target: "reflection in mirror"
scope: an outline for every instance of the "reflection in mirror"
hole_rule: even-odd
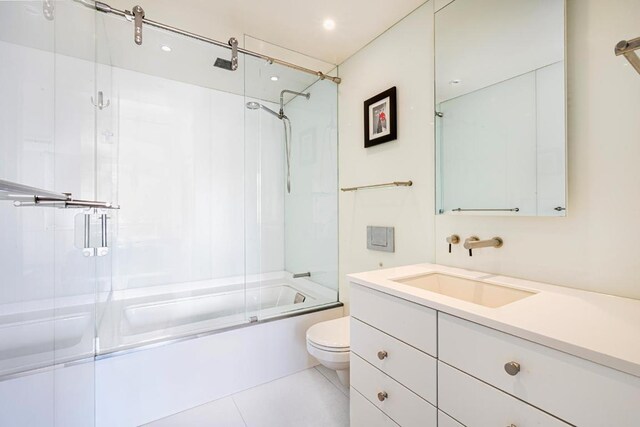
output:
[[[533,216],[564,216],[566,204],[566,163],[564,34],[565,10],[564,0],[456,0],[436,12],[435,54],[436,82],[436,135],[437,209],[440,214],[479,214]]]

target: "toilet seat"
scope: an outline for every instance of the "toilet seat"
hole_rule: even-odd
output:
[[[349,316],[327,321],[321,322],[308,329],[306,336],[308,344],[313,347],[322,351],[340,353],[350,351],[350,339]]]
[[[314,348],[322,351],[335,353],[350,352],[350,348],[348,347],[338,347],[340,348],[333,347],[329,347],[320,345],[310,340],[307,340],[307,344],[310,346],[314,347]]]

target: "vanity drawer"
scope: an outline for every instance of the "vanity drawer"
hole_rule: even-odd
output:
[[[351,357],[351,385],[358,392],[397,423],[404,427],[418,426],[423,427],[437,427],[437,412],[436,408],[420,397],[352,352]],[[380,393],[387,393],[385,397]]]
[[[439,313],[439,350],[440,360],[525,401],[570,423],[581,426],[631,426],[640,425],[640,378],[626,374],[532,342],[448,315]],[[520,370],[512,375],[506,372],[505,363],[518,362]]]
[[[360,320],[408,344],[433,356],[437,356],[437,316],[436,311],[402,299],[355,284],[351,284],[351,316]]]
[[[398,425],[374,405],[365,398],[355,389],[351,388],[350,395],[350,427],[370,427],[374,426],[385,427],[397,427]]]
[[[435,405],[436,401],[437,368],[436,359],[352,317],[350,334],[351,340],[351,351],[359,356],[431,403]]]
[[[466,427],[461,424],[443,412],[442,411],[438,411],[438,427]]]
[[[509,395],[439,361],[438,366],[439,382],[438,380],[439,408],[468,427],[501,426],[534,427],[569,427],[569,425]]]

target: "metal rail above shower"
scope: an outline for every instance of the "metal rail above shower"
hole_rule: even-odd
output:
[[[6,200],[13,201],[14,206],[19,207],[36,206],[45,207],[68,208],[86,208],[109,209],[120,209],[119,205],[115,205],[109,202],[105,202],[74,199],[71,193],[60,193],[29,186],[5,180],[0,180],[0,200]]]
[[[133,11],[124,10],[120,10],[102,2],[89,0],[73,0],[76,2],[88,7],[104,13],[111,14],[122,17],[134,23],[134,42],[140,46],[143,42],[143,25],[148,25],[152,27],[178,34],[231,50],[232,55],[229,69],[233,71],[237,69],[237,54],[239,53],[264,60],[271,64],[275,63],[284,66],[303,72],[317,76],[321,80],[329,80],[337,84],[341,83],[341,78],[336,76],[331,76],[319,71],[312,70],[292,63],[245,49],[237,46],[237,40],[233,37],[226,43],[174,27],[146,18],[145,11],[141,6],[137,5],[132,8]]]

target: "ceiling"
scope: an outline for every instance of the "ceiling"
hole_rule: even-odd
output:
[[[233,36],[242,41],[245,34],[332,64],[339,64],[423,3],[426,0],[324,0],[320,1],[302,0],[180,0],[104,0],[109,6],[130,10],[136,4],[140,4],[145,10],[147,18],[223,41]],[[323,20],[332,18],[336,24],[335,29],[328,31],[323,28]]]
[[[104,14],[82,6],[78,1],[64,0],[56,1],[55,21],[44,20],[41,2],[35,1],[0,1],[0,40],[109,65],[277,103],[281,89],[305,90],[317,80],[316,75],[304,73],[262,60],[240,55],[239,72],[231,72],[211,66],[217,57],[228,59],[230,52],[226,49],[150,27],[143,28],[143,45],[138,47],[133,41],[133,25],[126,20],[111,14]],[[421,4],[425,0],[397,0],[393,2],[373,0],[326,0],[319,2],[304,0],[180,0],[104,0],[111,6],[122,10],[131,9],[138,3],[144,8],[149,19],[222,41],[235,37],[248,49],[332,75],[336,74],[335,67]],[[337,25],[333,31],[323,29],[324,18],[332,18]],[[170,54],[161,50],[163,44],[172,48]],[[95,32],[95,38],[86,36]],[[279,80],[271,81],[275,75]]]

